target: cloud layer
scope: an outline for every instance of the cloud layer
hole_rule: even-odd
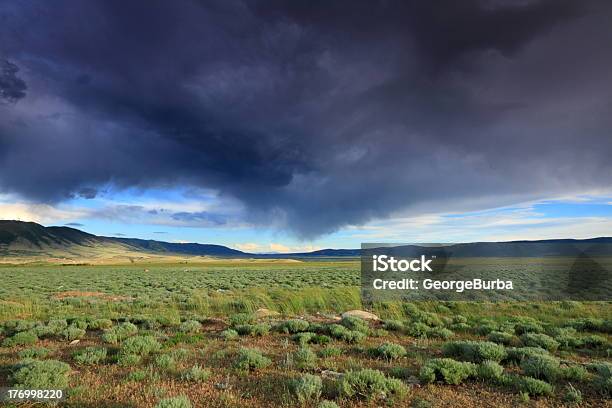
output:
[[[246,222],[289,229],[301,237],[310,238],[401,212],[413,214],[436,211],[477,210],[540,198],[609,188],[612,180],[612,102],[611,5],[602,1],[537,0],[506,1],[502,0],[423,2],[387,1],[287,2],[261,1],[179,2],[19,2],[0,4],[0,97],[0,191],[17,194],[36,203],[54,204],[72,197],[95,199],[102,186],[152,188],[181,185],[216,189],[220,196],[239,200],[246,208]],[[183,222],[224,223],[215,213],[183,213],[175,215]]]

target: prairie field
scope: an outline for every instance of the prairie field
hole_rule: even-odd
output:
[[[309,261],[273,260],[209,260],[205,262],[182,261],[104,265],[25,264],[0,266],[0,386],[31,389],[64,389],[69,397],[58,406],[73,407],[343,407],[491,407],[612,406],[612,308],[610,302],[512,302],[486,303],[429,301],[408,303],[393,301],[362,306],[358,259]],[[358,317],[340,317],[344,311],[366,309],[381,319],[365,320]],[[34,406],[40,403],[28,402],[18,406]]]

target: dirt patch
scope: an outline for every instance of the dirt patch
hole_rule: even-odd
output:
[[[131,297],[107,294],[100,292],[76,291],[66,291],[64,292],[60,292],[52,296],[52,299],[59,300],[70,298],[93,298],[105,300],[110,301],[123,301],[132,300]]]

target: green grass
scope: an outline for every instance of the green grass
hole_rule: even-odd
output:
[[[378,303],[370,309],[385,321],[375,324],[354,318],[340,320],[332,317],[350,309],[361,309],[358,262],[349,262],[255,263],[227,261],[193,264],[98,266],[0,266],[4,284],[0,288],[0,360],[8,384],[70,383],[65,387],[76,395],[76,405],[149,407],[164,401],[162,406],[184,406],[186,400],[174,398],[186,394],[194,407],[206,400],[213,407],[317,406],[325,400],[342,408],[367,404],[421,406],[428,400],[442,400],[456,392],[473,405],[483,390],[494,401],[518,401],[522,398],[542,399],[547,407],[580,400],[599,407],[611,393],[612,308],[605,302],[521,302],[475,303],[460,302]],[[280,313],[278,317],[257,319],[253,312],[264,307]],[[340,377],[326,378],[323,371],[340,372]],[[69,339],[80,338],[81,344],[69,346]],[[420,377],[421,388],[408,385]],[[465,384],[456,388],[446,384]]]

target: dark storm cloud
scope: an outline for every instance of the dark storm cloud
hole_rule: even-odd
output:
[[[6,60],[2,61],[0,59],[0,101],[11,102],[15,102],[24,97],[25,97],[27,87],[24,81],[17,76],[19,69],[16,65]]]
[[[0,104],[0,189],[37,201],[54,202],[73,197],[95,198],[103,186],[149,188],[182,185],[215,189],[244,203],[250,222],[288,228],[307,238],[403,210],[413,213],[484,208],[532,199],[610,188],[611,175],[612,57],[608,49],[612,36],[610,4],[602,1],[530,0],[446,1],[395,1],[273,2],[269,1],[155,2],[6,2],[0,5],[0,54],[23,70],[1,77],[1,89],[21,89],[19,104]],[[223,225],[222,216],[206,213],[172,213],[175,222]]]

